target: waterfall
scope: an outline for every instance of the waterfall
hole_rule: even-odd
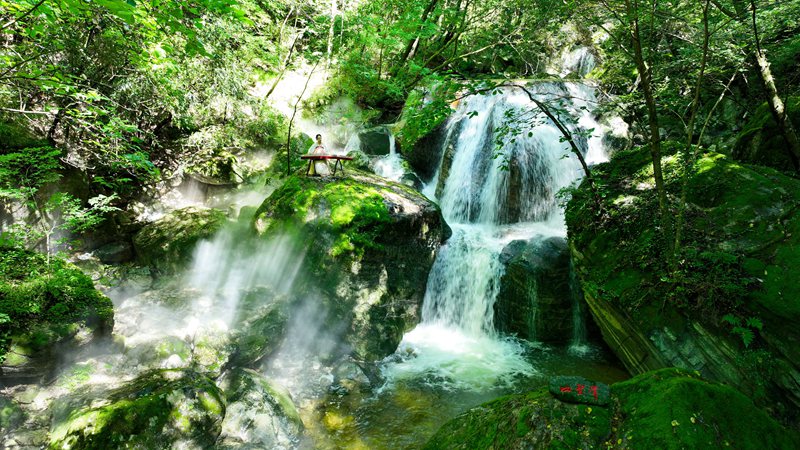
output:
[[[419,377],[433,377],[453,387],[490,388],[520,376],[534,376],[536,372],[525,357],[526,345],[520,341],[498,335],[494,329],[493,308],[504,269],[499,259],[502,249],[513,240],[565,236],[563,213],[558,203],[557,193],[582,177],[579,164],[555,126],[535,105],[520,88],[506,87],[497,95],[472,95],[463,100],[447,125],[443,163],[424,193],[437,196],[445,219],[452,229],[453,235],[440,251],[429,276],[420,325],[405,336],[395,357],[384,368],[384,375],[391,381]],[[577,144],[589,160],[596,162],[605,157],[599,138],[582,138],[578,131],[599,127],[587,111],[594,100],[593,89],[576,83],[544,83],[529,87],[542,102],[561,103],[562,120],[574,134]]]
[[[400,181],[406,171],[402,163],[402,159],[396,150],[396,142],[394,134],[390,133],[388,136],[389,142],[389,154],[379,158],[371,165],[375,173],[385,178],[395,181]]]

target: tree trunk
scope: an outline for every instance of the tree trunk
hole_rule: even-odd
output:
[[[710,35],[708,18],[709,0],[706,0],[703,9],[703,30],[704,28],[703,50],[700,68],[697,80],[695,86],[694,94],[690,109],[690,115],[687,127],[687,139],[686,148],[684,152],[684,164],[682,176],[681,195],[675,227],[674,243],[672,253],[673,258],[672,263],[674,269],[676,266],[678,253],[682,243],[682,231],[686,208],[688,187],[689,174],[693,169],[696,158],[696,154],[693,149],[694,129],[700,102],[700,95],[708,59]]]
[[[412,51],[417,44],[419,39],[419,33],[423,24],[427,21],[430,14],[434,9],[438,3],[439,0],[431,0],[423,12],[414,37],[408,40],[404,51],[395,67],[397,69],[392,73],[396,75],[398,70],[404,65]]]
[[[751,26],[754,36],[754,55],[759,75],[765,88],[766,99],[772,115],[787,144],[787,151],[796,171],[800,171],[800,139],[788,115],[784,104],[779,94],[771,71],[769,62],[765,53],[761,47],[756,17],[756,5],[754,0],[750,0],[749,4],[750,8]],[[733,1],[734,12],[727,8],[717,0],[711,1],[722,13],[745,26],[748,26],[747,21],[748,17],[746,4],[741,0]]]
[[[333,41],[334,37],[335,21],[338,11],[337,10],[337,0],[330,0],[330,24],[328,37],[327,44],[327,61],[326,70],[330,69],[332,62]]]
[[[794,166],[795,171],[800,171],[800,140],[796,131],[788,115],[784,104],[778,93],[774,78],[771,72],[770,65],[764,52],[760,47],[755,20],[755,8],[753,5],[753,24],[756,41],[756,46],[755,59],[758,67],[759,73],[765,88],[767,101],[772,115],[781,133],[784,137],[787,144],[787,150]]]
[[[630,0],[625,1],[634,52],[634,59],[641,79],[640,88],[644,97],[647,110],[650,139],[650,147],[655,185],[658,197],[659,207],[663,227],[668,237],[671,233],[671,218],[669,213],[661,163],[660,129],[656,103],[652,92],[651,81],[651,71],[647,64],[643,55],[639,30],[638,13]]]

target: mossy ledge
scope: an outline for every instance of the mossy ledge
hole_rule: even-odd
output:
[[[141,375],[131,382],[107,395],[102,405],[92,405],[82,408],[55,411],[50,444],[51,449],[69,448],[74,449],[137,448],[160,449],[172,448],[178,440],[192,448],[211,448],[219,435],[225,411],[225,402],[222,394],[211,379],[191,371],[169,370],[158,370]]]
[[[441,427],[424,448],[428,450],[451,449],[469,450],[539,448],[562,449],[591,448],[695,449],[740,448],[766,448],[783,449],[796,448],[800,443],[796,432],[784,428],[764,412],[755,407],[750,399],[728,386],[704,380],[695,373],[673,368],[668,368],[646,373],[611,386],[612,402],[608,407],[565,403],[554,398],[544,389],[525,394],[503,397],[467,411]]]
[[[800,265],[800,181],[766,167],[743,165],[720,153],[703,153],[689,173],[684,239],[673,270],[665,256],[671,243],[660,229],[650,156],[647,147],[617,153],[611,161],[592,169],[605,197],[607,216],[599,223],[590,211],[592,199],[585,184],[574,193],[566,212],[571,256],[588,304],[608,344],[632,374],[673,366],[699,371],[704,377],[730,384],[751,397],[774,416],[789,422],[797,422],[800,403],[800,330],[796,325],[800,317],[800,287],[790,269]],[[668,193],[674,199],[680,196],[681,181],[678,156],[675,151],[681,144],[666,142],[662,161]]]
[[[55,346],[79,345],[93,338],[110,335],[113,325],[113,306],[110,300],[95,289],[92,280],[76,267],[57,257],[11,247],[0,247],[0,360],[3,364],[2,374],[7,382],[14,378],[38,378],[48,375],[49,371],[58,361]]]
[[[327,311],[330,328],[345,326],[345,339],[359,358],[379,359],[393,352],[405,332],[417,323],[430,269],[437,249],[449,232],[437,206],[409,187],[364,172],[348,169],[346,176],[339,178],[314,178],[302,176],[291,176],[258,208],[252,223],[254,231],[264,239],[288,235],[294,239],[305,258],[295,292],[317,294]]]

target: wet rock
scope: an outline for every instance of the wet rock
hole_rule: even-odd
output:
[[[173,446],[196,448],[207,448],[220,434],[225,413],[225,402],[221,392],[211,380],[203,375],[191,371],[161,370],[146,373],[121,387],[105,394],[95,402],[78,409],[62,408],[54,412],[53,423],[50,436],[50,447],[55,448],[87,449],[128,447],[135,448],[169,448]]]
[[[417,174],[413,173],[405,173],[400,180],[401,183],[413,188],[420,191],[423,187],[423,182]]]
[[[352,161],[346,162],[348,169],[352,168],[360,170],[371,171],[371,160],[368,155],[363,152],[359,150],[355,150],[347,153],[347,156],[354,158]]]
[[[431,132],[417,140],[410,152],[404,152],[404,155],[413,169],[424,182],[430,182],[440,165],[447,136],[446,121],[444,121]]]
[[[536,238],[526,241],[513,241],[503,249],[500,259],[505,266],[505,272],[501,279],[501,284],[497,299],[494,305],[496,328],[500,331],[516,334],[525,339],[545,342],[564,343],[569,342],[573,334],[573,305],[570,282],[570,268],[569,253],[565,238],[551,237],[546,239]]]
[[[288,391],[273,381],[250,369],[234,370],[221,379],[219,384],[225,393],[227,404],[225,418],[222,424],[222,431],[217,444],[217,448],[226,449],[253,448],[288,449],[296,448],[301,434],[304,428],[298,412]]]
[[[526,394],[503,397],[470,410],[447,423],[428,441],[425,449],[555,448],[659,448],[670,449],[693,448],[796,448],[799,442],[797,431],[784,428],[765,413],[754,406],[750,399],[728,386],[703,380],[695,374],[677,369],[665,369],[647,373],[611,386],[611,402],[606,406],[567,403],[554,398],[544,389]],[[747,426],[743,426],[742,418],[746,418]]]
[[[380,126],[362,132],[358,134],[360,145],[359,150],[367,155],[374,156],[388,155],[390,151],[392,135],[391,131],[385,126]]]
[[[234,367],[252,367],[276,350],[282,341],[287,323],[287,309],[285,305],[280,303],[273,303],[250,313],[250,316],[237,325],[237,330],[231,338],[231,354],[226,365]]]
[[[295,234],[305,253],[304,265],[300,272],[307,275],[296,283],[297,292],[313,292],[320,296],[320,306],[327,311],[326,327],[329,331],[344,335],[342,340],[350,345],[359,359],[376,360],[394,352],[404,333],[417,323],[430,269],[437,249],[446,235],[446,226],[436,205],[406,186],[360,172],[350,172],[347,178],[325,180],[303,177],[291,177],[262,204],[253,223],[256,232],[266,239],[289,232]]]
[[[116,242],[105,245],[94,251],[95,256],[104,263],[109,264],[117,264],[131,261],[134,257],[132,245],[128,242]]]
[[[226,215],[221,211],[213,209],[195,207],[188,207],[168,213],[160,219],[143,227],[136,235],[133,240],[135,250],[139,260],[143,265],[147,265],[156,273],[161,275],[174,273],[182,267],[190,260],[197,242],[210,237],[220,229],[226,221]]]

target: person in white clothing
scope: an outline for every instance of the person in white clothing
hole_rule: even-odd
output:
[[[317,176],[326,176],[330,174],[330,169],[327,160],[318,160],[313,162],[311,171],[310,175]],[[316,141],[314,145],[313,144],[308,154],[319,155],[326,155],[326,148],[322,142],[322,135],[320,134],[315,135]]]

